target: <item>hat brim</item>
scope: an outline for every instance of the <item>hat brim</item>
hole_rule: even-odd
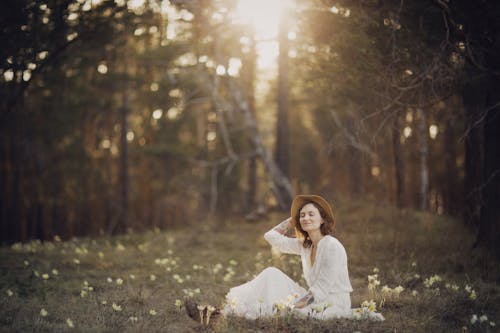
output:
[[[297,221],[295,221],[295,216],[297,216],[300,210],[304,204],[309,202],[313,202],[320,205],[333,222],[334,218],[333,217],[333,210],[331,206],[326,199],[318,195],[297,195],[292,202],[290,211],[291,217],[296,226]]]

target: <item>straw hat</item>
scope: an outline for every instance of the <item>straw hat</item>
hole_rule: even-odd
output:
[[[332,222],[334,221],[332,206],[327,202],[327,200],[322,197],[318,195],[297,195],[294,199],[291,205],[291,209],[290,214],[291,212],[292,221],[298,215],[299,211],[305,203],[313,202],[321,206]],[[299,221],[293,221],[296,224]]]

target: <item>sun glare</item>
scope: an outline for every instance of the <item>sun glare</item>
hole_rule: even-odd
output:
[[[284,9],[288,6],[290,1],[284,0],[239,0],[236,10],[236,18],[252,25],[255,30],[256,38],[259,39],[276,38],[278,31],[279,18]]]
[[[251,25],[255,32],[257,55],[258,53],[258,66],[262,68],[276,67],[276,58],[278,55],[278,43],[277,38],[278,34],[279,18],[285,8],[291,5],[291,0],[239,0],[236,10],[236,20],[246,23]]]

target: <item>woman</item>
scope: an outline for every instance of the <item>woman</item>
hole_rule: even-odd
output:
[[[325,199],[317,195],[297,195],[293,201],[291,207],[291,217],[285,220],[263,235],[269,243],[283,253],[296,254],[301,256],[303,274],[309,288],[307,291],[278,269],[273,267],[267,268],[252,280],[242,285],[232,288],[226,296],[226,303],[221,311],[215,309],[215,314],[234,315],[245,317],[249,319],[270,316],[283,311],[291,311],[299,315],[325,319],[344,317],[348,318],[355,317],[351,304],[350,294],[353,290],[349,279],[346,252],[343,246],[332,234],[335,223],[331,206]],[[195,303],[187,302],[186,307],[190,316],[194,319],[203,322],[204,313],[206,309],[197,307]],[[385,320],[381,314],[372,312],[367,315],[370,319],[379,320]],[[286,237],[287,232],[294,228],[297,238]]]
[[[272,267],[266,269],[251,281],[242,285],[232,288],[226,297],[226,304],[222,312],[251,318],[273,315],[279,309],[287,308],[301,315],[321,318],[348,317],[352,316],[350,295],[352,288],[348,275],[347,258],[345,249],[337,239],[331,236],[335,222],[332,209],[328,202],[320,196],[314,195],[297,195],[293,201],[291,207],[291,217],[276,226],[264,235],[265,239],[274,247],[284,253],[301,255],[303,273],[309,289],[304,289],[279,270]],[[298,238],[287,237],[286,233],[294,227]]]

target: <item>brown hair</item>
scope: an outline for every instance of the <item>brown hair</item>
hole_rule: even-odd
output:
[[[312,242],[307,232],[303,230],[300,224],[300,212],[305,205],[309,204],[313,204],[318,210],[324,222],[320,227],[320,231],[322,235],[332,235],[334,231],[335,219],[329,214],[328,214],[322,206],[313,201],[304,201],[293,218],[295,222],[295,231],[298,238],[304,239],[303,243],[303,247],[308,248],[312,246]]]

